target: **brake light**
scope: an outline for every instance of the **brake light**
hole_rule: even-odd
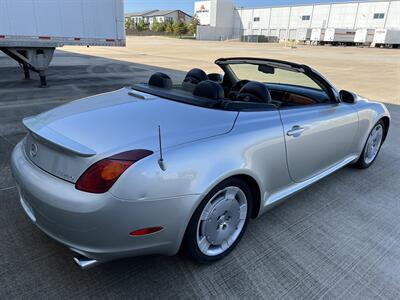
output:
[[[136,162],[154,153],[148,150],[134,150],[132,151],[124,152],[102,160],[94,164],[85,171],[76,183],[75,187],[79,190],[91,193],[96,193],[98,194],[107,192],[115,183],[122,174],[132,165]]]

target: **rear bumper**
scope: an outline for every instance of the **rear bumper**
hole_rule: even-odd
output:
[[[199,195],[192,195],[170,198],[127,201],[119,199],[109,193],[98,195],[83,192],[76,190],[73,184],[57,178],[45,172],[33,164],[26,156],[21,142],[14,149],[11,160],[11,168],[19,190],[21,204],[29,218],[45,233],[74,251],[87,257],[101,261],[106,261],[124,257],[153,254],[175,255],[179,249],[185,230],[198,199]],[[128,234],[137,229],[162,225],[163,230],[154,234],[140,237],[133,237]]]

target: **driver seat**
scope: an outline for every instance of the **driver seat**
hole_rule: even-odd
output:
[[[258,103],[264,103],[268,104],[271,103],[272,99],[269,91],[265,84],[258,82],[254,81],[250,81],[242,87],[235,99],[237,101],[247,102]]]

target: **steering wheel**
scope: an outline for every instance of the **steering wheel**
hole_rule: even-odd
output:
[[[237,82],[231,87],[231,88],[228,94],[228,98],[231,100],[235,100],[239,92],[243,87],[245,85],[251,81],[248,80],[241,80]]]

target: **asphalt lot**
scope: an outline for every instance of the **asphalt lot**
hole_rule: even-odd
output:
[[[13,147],[24,135],[21,119],[75,99],[111,90],[145,80],[157,68],[151,65],[57,51],[53,65],[49,72],[49,87],[44,89],[37,88],[38,80],[24,81],[17,65],[4,56],[0,56],[0,293],[0,299],[27,298],[107,298],[136,298],[191,299],[208,298],[237,299],[241,298],[290,299],[400,299],[400,291],[400,105],[388,104],[393,119],[390,135],[373,167],[363,171],[345,168],[293,197],[260,218],[251,222],[245,236],[235,251],[225,259],[211,266],[201,266],[193,263],[182,255],[174,257],[143,257],[127,259],[99,266],[89,271],[81,271],[72,262],[73,254],[38,230],[22,212],[8,162]],[[176,78],[182,77],[182,71],[167,70]]]

